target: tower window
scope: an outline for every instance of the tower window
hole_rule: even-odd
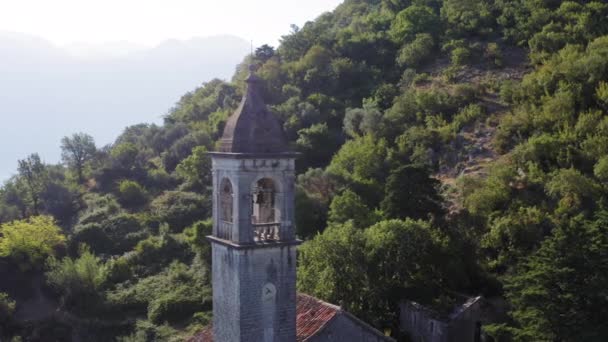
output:
[[[254,228],[254,240],[260,242],[266,242],[281,240],[280,231],[280,212],[277,208],[277,189],[273,180],[267,178],[263,178],[257,182],[252,190],[252,224]]]
[[[252,223],[257,224],[270,223],[274,223],[278,221],[278,211],[276,207],[276,188],[274,182],[268,178],[263,178],[257,182],[253,192],[252,201],[253,199],[253,210]]]
[[[221,181],[220,192],[220,219],[225,222],[233,222],[233,196],[234,198],[233,192],[232,185],[229,179],[225,178]]]

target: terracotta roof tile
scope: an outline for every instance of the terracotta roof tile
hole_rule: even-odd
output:
[[[297,316],[296,320],[297,342],[303,342],[313,336],[323,329],[336,315],[340,313],[341,309],[340,307],[327,303],[306,294],[297,294]],[[213,342],[212,333],[212,329],[210,326],[187,341],[189,342]]]
[[[338,307],[330,304],[308,295],[302,294],[298,294],[297,301],[297,317],[296,321],[297,339],[298,342],[302,342],[319,332],[322,328],[338,314],[341,309]]]

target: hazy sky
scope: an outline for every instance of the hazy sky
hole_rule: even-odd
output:
[[[233,34],[248,40],[253,40],[256,46],[268,43],[275,46],[280,36],[289,32],[289,25],[293,23],[300,26],[308,20],[312,20],[322,13],[334,9],[342,0],[0,0],[0,30],[31,34],[44,38],[60,46],[77,42],[92,43],[100,43],[116,41],[126,41],[137,44],[154,45],[166,39],[188,39],[192,37],[222,34]]]

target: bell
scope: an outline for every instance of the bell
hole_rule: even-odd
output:
[[[256,199],[255,203],[258,204],[262,204],[264,203],[264,199],[263,192],[262,193],[261,191],[256,194]]]

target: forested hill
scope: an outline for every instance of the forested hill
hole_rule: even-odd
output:
[[[306,241],[299,251],[298,290],[341,305],[359,317],[405,341],[397,329],[399,301],[412,299],[439,310],[450,310],[456,293],[486,296],[492,313],[484,318],[484,333],[500,341],[602,341],[608,338],[608,213],[605,207],[608,196],[608,4],[598,1],[520,0],[346,0],[340,7],[285,35],[279,47],[262,46],[238,67],[231,83],[214,80],[183,96],[160,125],[129,126],[113,145],[98,149],[88,135],[77,134],[62,140],[63,165],[46,165],[34,154],[18,162],[19,173],[0,190],[0,273],[9,268],[22,275],[10,279],[46,279],[30,285],[0,280],[0,325],[0,334],[30,338],[38,333],[64,340],[77,336],[91,340],[151,341],[174,340],[190,335],[210,322],[209,248],[203,237],[210,232],[210,163],[206,153],[214,148],[227,118],[240,101],[248,64],[254,64],[265,85],[265,98],[282,122],[292,145],[299,151],[296,219],[298,235]],[[30,323],[27,308],[33,297],[57,308]]]

